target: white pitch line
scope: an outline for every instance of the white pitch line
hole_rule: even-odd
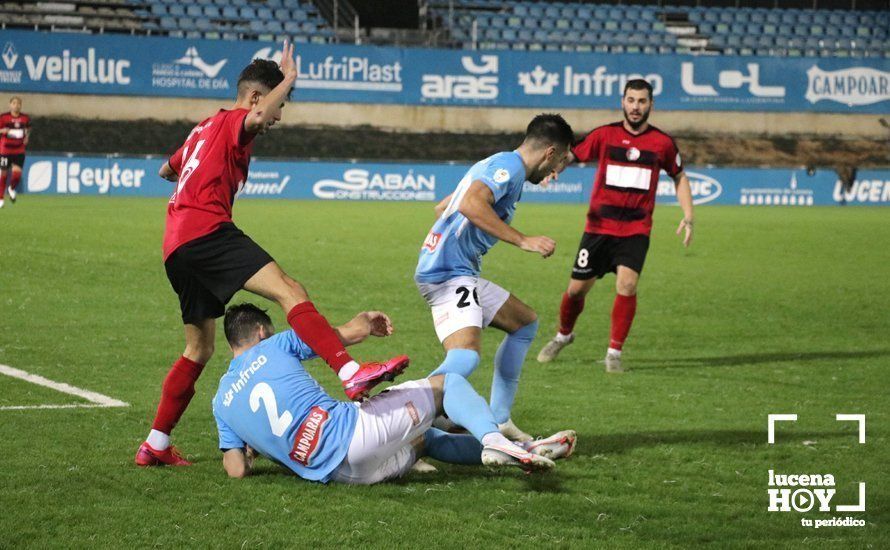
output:
[[[26,406],[16,406],[0,407],[0,410],[67,408],[90,407],[94,408],[105,407],[129,407],[128,403],[110,397],[99,393],[75,387],[65,383],[56,382],[35,374],[11,367],[7,365],[0,364],[0,373],[61,392],[88,400],[92,404],[52,405]]]
[[[82,404],[46,405],[34,405],[12,406],[0,406],[0,411],[5,410],[25,410],[48,409],[62,409],[85,408],[106,408],[119,407],[119,405]]]

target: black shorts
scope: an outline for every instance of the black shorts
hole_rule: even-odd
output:
[[[642,271],[650,241],[649,237],[644,235],[637,235],[626,237],[619,237],[590,233],[584,233],[580,243],[577,256],[572,271],[572,279],[587,280],[594,278],[600,278],[609,272],[616,272],[619,265],[627,267],[639,273]]]
[[[206,319],[217,318],[224,314],[226,305],[234,294],[258,271],[273,260],[271,256],[233,224],[227,223],[212,233],[184,244],[174,251],[164,263],[168,279],[179,297],[183,323],[195,324]]]
[[[5,170],[14,165],[20,168],[24,168],[25,158],[25,153],[17,154],[0,155],[0,169]]]

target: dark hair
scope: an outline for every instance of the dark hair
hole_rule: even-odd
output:
[[[527,127],[525,141],[536,141],[547,145],[570,146],[574,140],[574,135],[571,126],[558,114],[548,114],[546,113],[535,116]]]
[[[640,90],[647,90],[650,101],[653,97],[653,88],[651,84],[647,81],[643,79],[633,79],[626,82],[623,93],[623,96],[627,94],[627,90],[631,89],[639,91]]]
[[[284,80],[284,76],[277,63],[271,60],[263,59],[254,59],[251,63],[244,68],[240,74],[237,85],[239,96],[243,93],[247,83],[256,83],[265,86],[271,90]]]
[[[224,330],[226,338],[231,346],[237,346],[251,339],[258,327],[265,327],[270,334],[275,331],[271,320],[266,311],[250,303],[243,303],[229,307],[225,314],[224,321]]]

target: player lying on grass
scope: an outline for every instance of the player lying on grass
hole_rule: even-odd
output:
[[[517,466],[527,471],[551,469],[554,459],[569,456],[575,445],[575,432],[566,430],[549,438],[518,445],[501,435],[488,405],[460,374],[451,373],[398,384],[360,404],[333,400],[307,372],[300,362],[315,357],[314,352],[290,329],[276,335],[268,314],[250,303],[229,307],[224,320],[225,334],[234,356],[213,400],[213,411],[217,424],[225,471],[234,478],[250,474],[254,450],[291,470],[306,480],[326,482],[333,481],[354,484],[371,484],[404,476],[422,453],[448,463]],[[335,330],[344,345],[358,344],[371,335],[382,337],[392,333],[392,325],[385,313],[365,311]],[[434,419],[444,413],[472,434],[450,434],[430,427]]]
[[[546,258],[553,254],[556,243],[547,236],[528,236],[510,226],[525,182],[537,184],[552,172],[561,172],[567,163],[569,150],[574,138],[571,127],[557,114],[543,114],[534,118],[528,126],[523,143],[514,151],[499,153],[477,163],[467,172],[454,191],[435,208],[438,218],[422,245],[415,274],[418,289],[430,306],[436,333],[446,351],[446,360],[433,374],[456,373],[467,379],[478,365],[482,329],[490,325],[507,333],[496,354],[490,404],[503,434],[515,440],[530,440],[531,436],[516,427],[510,417],[524,359],[537,331],[537,316],[534,310],[498,285],[480,277],[482,256],[500,240]]]
[[[160,176],[178,183],[168,205],[163,248],[166,274],[179,299],[185,331],[185,351],[173,365],[164,380],[159,406],[149,435],[136,454],[136,464],[142,466],[188,463],[169,442],[169,435],[183,414],[195,392],[195,383],[213,353],[217,318],[223,315],[226,303],[242,288],[277,303],[283,309],[292,328],[338,375],[350,400],[363,398],[379,381],[390,380],[407,366],[407,357],[399,356],[387,362],[358,364],[346,351],[327,320],[317,311],[304,287],[285,273],[267,252],[237,228],[232,221],[232,207],[237,193],[246,180],[253,141],[281,119],[282,109],[298,76],[292,46],[284,43],[280,67],[271,61],[258,59],[250,63],[239,76],[235,105],[230,110],[222,109],[195,127],[179,149],[160,170]]]

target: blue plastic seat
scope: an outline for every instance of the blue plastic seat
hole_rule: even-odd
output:
[[[243,6],[239,11],[240,17],[246,20],[252,20],[256,18],[256,12],[253,7],[247,6]]]
[[[203,9],[198,5],[191,5],[186,8],[186,14],[191,17],[199,17],[203,15]]]
[[[238,9],[232,6],[231,6],[227,6],[223,8],[222,13],[223,18],[228,19],[239,19]]]
[[[172,16],[185,16],[185,10],[183,6],[179,5],[172,5],[168,7],[168,13]]]
[[[163,16],[167,14],[167,9],[165,5],[161,4],[153,4],[151,7],[151,14],[157,16]]]

